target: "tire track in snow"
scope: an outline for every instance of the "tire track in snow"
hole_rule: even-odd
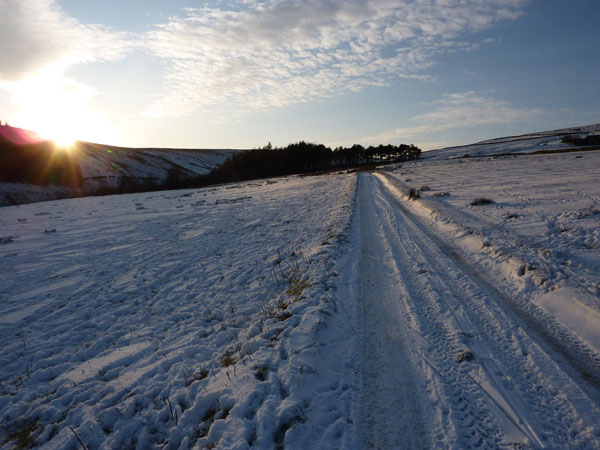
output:
[[[401,374],[412,378],[421,369],[431,404],[420,409],[428,412],[429,424],[421,429],[428,428],[433,442],[442,447],[479,448],[495,448],[519,443],[534,446],[593,448],[600,431],[595,424],[600,423],[598,410],[578,385],[503,309],[499,294],[492,292],[469,273],[415,222],[381,183],[363,175],[359,188],[365,254],[372,253],[361,265],[367,286],[362,289],[365,312],[365,344],[369,347],[379,344],[379,350],[371,357],[365,357],[365,371],[363,375],[363,396],[377,400],[377,388],[380,396],[390,395],[390,384],[378,385],[369,379],[369,365],[378,362],[378,354],[391,346],[390,340],[377,343],[368,332],[381,336],[381,330],[392,327],[412,332],[412,337],[404,341],[405,363],[413,363],[413,371],[404,367]],[[364,402],[364,420],[386,417],[368,400]],[[372,318],[387,303],[372,303],[385,297],[396,300],[377,321]],[[370,274],[380,272],[379,285],[369,286]],[[380,448],[398,448],[393,443],[378,442]],[[380,364],[378,370],[393,373],[393,367]],[[390,409],[386,413],[397,414],[402,421],[401,411]],[[411,417],[406,427],[415,427],[415,417]],[[415,390],[413,396],[423,395]],[[377,326],[376,332],[368,326]],[[377,310],[369,311],[376,304]],[[386,426],[385,419],[379,426]]]
[[[381,240],[383,236],[376,231],[375,215],[363,189],[359,186],[360,199],[357,203],[357,215],[360,219],[361,235],[362,240],[359,270],[361,277],[359,292],[362,302],[360,303],[363,335],[362,360],[362,407],[359,414],[362,427],[362,448],[395,448],[400,445],[404,448],[426,448],[430,446],[425,425],[425,413],[422,398],[425,392],[417,386],[417,373],[413,370],[409,361],[408,348],[405,344],[410,338],[410,331],[403,321],[403,312],[397,299],[397,294],[391,281],[398,274],[393,260],[382,260]],[[363,180],[359,179],[361,185]]]
[[[474,278],[481,287],[492,293],[505,310],[511,314],[512,319],[517,321],[522,328],[526,329],[553,359],[574,379],[582,379],[585,383],[579,384],[591,398],[595,399],[595,404],[600,404],[600,356],[597,351],[555,318],[533,302],[527,294],[521,295],[510,286],[504,285],[501,292],[496,288],[491,276],[482,277],[480,273],[482,267],[476,267],[465,263],[466,258],[457,254],[456,250],[435,236],[424,227],[420,220],[411,219],[412,222],[419,223],[422,230],[426,232],[432,241],[460,267],[462,271]],[[394,179],[385,174],[377,176],[390,192],[390,198],[397,208],[402,209],[406,214],[407,208],[392,193],[399,188]],[[521,247],[529,245],[526,241],[522,241],[514,244]],[[551,265],[548,270],[555,271]],[[501,279],[499,283],[508,283]]]
[[[491,415],[481,397],[472,396],[473,386],[466,386],[453,357],[467,348],[456,340],[456,330],[449,327],[441,309],[444,304],[431,297],[433,293],[420,283],[422,264],[406,267],[405,255],[398,254],[400,245],[397,241],[398,229],[390,225],[387,210],[375,196],[371,179],[362,177],[359,187],[363,221],[367,226],[363,227],[364,247],[371,247],[377,258],[363,265],[363,279],[367,279],[368,272],[382,273],[380,284],[363,293],[366,347],[385,346],[384,352],[392,353],[398,351],[396,347],[403,346],[407,359],[394,366],[378,365],[379,378],[390,378],[403,366],[405,374],[410,374],[408,366],[412,367],[412,380],[402,380],[399,384],[410,382],[416,386],[420,378],[422,389],[410,391],[421,401],[421,428],[428,431],[431,445],[454,448],[495,448],[502,439],[499,430],[489,419]],[[368,325],[375,328],[379,334],[385,329],[382,324],[368,319],[374,314],[369,308],[379,307],[380,292],[387,289],[393,292],[394,307],[388,309],[384,315],[388,327],[408,330],[411,338],[398,341],[380,339],[380,342],[369,342]],[[381,430],[382,434],[393,435],[404,428],[410,431],[418,425],[413,422],[407,424],[402,403],[382,414],[371,407],[372,401],[365,404],[364,421],[368,427],[370,416],[376,416],[370,421],[376,421],[378,416],[393,415],[403,426],[396,424],[388,430]],[[363,380],[363,395],[375,398],[396,395],[396,385],[369,387],[369,362],[365,362],[365,372]],[[400,434],[395,441],[374,442],[377,448],[427,448],[427,445],[407,445],[406,438]],[[372,391],[383,388],[388,388],[376,394]],[[390,270],[382,269],[387,265],[394,268]]]

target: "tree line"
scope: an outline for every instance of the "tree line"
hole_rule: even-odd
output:
[[[272,147],[270,143],[262,148],[238,153],[230,158],[220,166],[201,178],[211,184],[304,173],[310,173],[369,165],[393,163],[417,159],[421,156],[421,150],[413,145],[384,145],[364,147],[357,144],[347,147],[339,147],[332,149],[322,144],[309,143],[301,141],[280,148]]]
[[[170,189],[195,188],[224,183],[297,174],[323,172],[363,166],[384,164],[416,159],[420,157],[422,151],[414,145],[384,145],[364,147],[357,144],[347,147],[337,147],[333,149],[322,144],[300,141],[283,147],[273,147],[270,143],[258,149],[237,152],[221,165],[204,175],[191,176],[189,172],[176,165],[170,168],[165,179],[157,179],[139,178],[134,175],[119,174],[120,183],[115,186],[100,186],[88,194],[98,195]],[[14,138],[19,136],[20,129],[3,124],[0,128],[0,181],[16,182],[43,185],[65,186],[77,189],[83,188],[84,179],[74,156],[68,153],[55,152],[53,142],[43,141],[25,144],[17,143]]]

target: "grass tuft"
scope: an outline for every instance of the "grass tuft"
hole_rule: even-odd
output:
[[[37,442],[34,436],[39,427],[38,421],[34,419],[28,419],[30,420],[19,421],[9,426],[3,426],[4,438],[1,444],[13,443],[15,449],[23,449],[35,447]]]
[[[292,313],[288,311],[285,311],[277,316],[277,319],[280,321],[284,321],[291,317],[292,315]]]
[[[310,283],[306,280],[301,279],[296,277],[291,283],[286,292],[289,296],[300,297],[306,288],[310,287]]]
[[[420,194],[419,190],[415,189],[416,188],[411,187],[408,193],[408,196],[409,200],[415,200],[420,198]]]
[[[221,367],[228,367],[235,364],[237,362],[236,358],[231,355],[227,354],[226,354],[221,361]]]

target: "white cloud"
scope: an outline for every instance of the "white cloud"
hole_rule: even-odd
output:
[[[93,126],[100,130],[100,121],[95,113],[87,108],[86,104],[98,91],[70,77],[67,71],[75,65],[100,61],[116,60],[123,57],[134,45],[129,36],[124,33],[112,31],[99,25],[83,24],[66,13],[52,0],[0,0],[0,89],[9,93],[12,103],[18,107],[10,121],[15,125],[33,129],[48,135],[61,130],[82,133],[84,128],[92,126],[90,117],[94,117]]]
[[[502,20],[513,20],[521,14],[525,0],[273,0],[219,8],[187,9],[185,15],[173,17],[146,35],[146,44],[151,51],[169,64],[164,87],[154,103],[145,113],[149,116],[169,116],[186,115],[196,110],[213,108],[225,104],[242,109],[260,109],[360,90],[368,86],[383,86],[400,77],[432,79],[423,71],[434,63],[436,55],[470,46],[457,40],[468,33],[485,29]]]
[[[489,94],[473,91],[448,94],[438,101],[428,105],[434,107],[431,112],[412,117],[407,121],[411,126],[397,128],[362,140],[366,142],[377,142],[418,141],[431,138],[431,134],[448,130],[476,126],[513,124],[523,122],[530,122],[550,114],[545,110],[537,108],[517,108],[504,101],[489,96]]]
[[[54,0],[0,0],[0,61],[0,83],[17,82],[43,72],[62,73],[75,64],[118,59],[124,55],[129,46],[127,36],[123,33],[113,32],[99,25],[83,24],[68,15],[57,6]]]

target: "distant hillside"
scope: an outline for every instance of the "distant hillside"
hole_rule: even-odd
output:
[[[134,191],[149,187],[185,181],[206,174],[227,160],[237,150],[211,150],[147,148],[141,149],[110,146],[85,142],[76,142],[70,151],[59,151],[53,142],[41,140],[36,134],[30,131],[8,126],[0,126],[0,206],[66,197],[130,191]]]
[[[153,189],[198,186],[198,176],[212,174],[202,180],[204,184],[218,182],[257,178],[266,165],[256,159],[265,149],[231,158],[240,150],[212,150],[133,148],[117,147],[78,141],[71,152],[59,152],[51,141],[39,141],[34,132],[0,125],[0,206],[80,196],[144,191]],[[499,138],[467,145],[428,151],[421,154],[421,160],[463,158],[589,150],[600,150],[600,124]],[[250,175],[238,173],[241,160],[241,167],[252,171]],[[284,152],[277,155],[283,157]]]
[[[84,142],[76,143],[76,148],[73,154],[83,178],[83,188],[84,194],[95,192],[107,188],[112,188],[128,184],[161,184],[170,179],[174,181],[184,181],[208,173],[231,157],[237,150],[162,149],[156,148],[148,148],[140,149],[109,146]]]
[[[512,136],[493,139],[467,145],[440,149],[424,152],[421,159],[425,160],[432,159],[444,159],[466,157],[491,156],[506,154],[516,154],[549,153],[589,149],[599,149],[598,140],[600,136],[600,124],[539,132],[517,136]]]

